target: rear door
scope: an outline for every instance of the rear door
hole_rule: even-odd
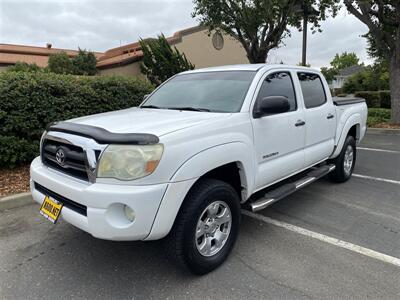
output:
[[[290,105],[290,109],[288,112],[269,115],[258,118],[251,116],[254,132],[254,139],[258,171],[256,177],[256,189],[259,189],[291,174],[302,169],[304,165],[304,154],[303,150],[305,137],[305,126],[295,125],[304,120],[303,107],[296,94],[294,86],[293,77],[297,73],[292,73],[288,70],[271,71],[265,75],[260,82],[257,95],[256,101],[269,96],[283,96],[288,98]]]
[[[328,101],[328,97],[322,80],[319,74],[310,72],[298,72],[297,75],[300,85],[305,109],[305,126],[306,130],[305,137],[305,166],[308,167],[328,158],[331,154],[334,148],[334,142],[336,126],[335,113],[335,109],[331,101]]]

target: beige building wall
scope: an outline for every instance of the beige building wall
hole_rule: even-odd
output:
[[[249,63],[245,51],[239,42],[227,35],[223,35],[223,47],[220,51],[214,48],[212,40],[212,33],[210,37],[207,30],[204,30],[181,36],[183,41],[175,45],[179,51],[184,52],[190,62],[191,62],[195,65],[196,69],[200,68],[234,64],[245,64]]]
[[[20,61],[20,62],[24,62],[30,64],[34,63],[40,67],[46,67],[48,63],[48,56],[37,55],[25,54],[5,53],[0,53],[0,61],[3,62],[8,62],[12,63]]]
[[[99,74],[102,75],[111,75],[132,76],[139,76],[143,77],[144,75],[141,73],[140,68],[140,62],[135,62],[133,63],[121,66],[114,67],[106,69],[103,69],[99,70]]]
[[[223,47],[219,50],[214,47],[213,40],[213,34],[208,35],[208,30],[195,27],[177,33],[172,37],[167,39],[181,52],[184,52],[189,61],[195,65],[196,69],[201,68],[216,66],[238,64],[245,64],[249,63],[245,51],[240,43],[228,35],[223,35]],[[134,62],[118,66],[119,65],[114,65],[107,68],[100,67],[99,70],[100,75],[112,75],[135,76],[144,76],[140,71],[140,61]],[[222,46],[220,39],[216,46]],[[121,59],[123,64],[123,59],[126,54],[122,54]],[[115,59],[119,56],[117,55],[109,59]]]

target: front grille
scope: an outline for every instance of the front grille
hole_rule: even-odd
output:
[[[35,182],[34,181],[34,186],[36,190],[43,194],[51,197],[63,204],[66,207],[84,216],[87,216],[87,207],[83,205],[73,201],[50,190],[39,184]]]
[[[42,146],[42,162],[47,166],[67,174],[74,177],[87,181],[89,180],[86,168],[86,160],[84,151],[81,147],[57,141],[50,139],[44,139]],[[56,155],[59,150],[64,154],[64,160],[61,165],[57,160]]]

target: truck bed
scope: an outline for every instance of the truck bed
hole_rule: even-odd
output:
[[[365,102],[365,99],[361,98],[353,97],[332,97],[332,98],[334,105],[338,106],[354,104],[359,103]]]

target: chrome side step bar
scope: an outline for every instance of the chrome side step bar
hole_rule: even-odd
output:
[[[293,183],[288,183],[273,190],[268,192],[261,198],[251,203],[250,202],[250,207],[253,212],[259,211],[280,200],[300,189],[310,184],[331,172],[335,169],[335,165],[325,165],[320,167],[312,169],[306,176],[300,179]]]

